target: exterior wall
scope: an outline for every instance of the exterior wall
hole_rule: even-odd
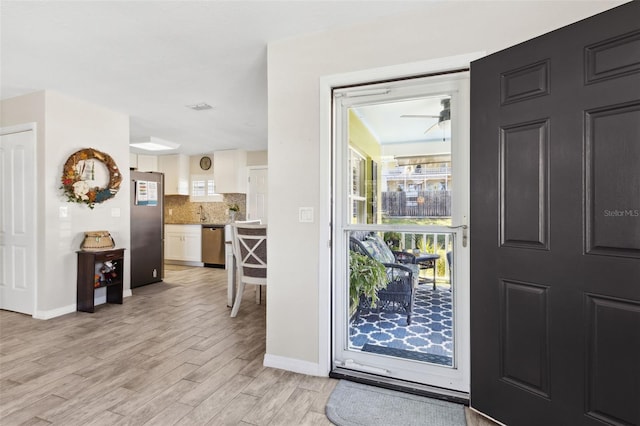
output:
[[[328,239],[329,223],[302,223],[298,221],[299,207],[313,207],[317,218],[331,207],[321,201],[329,198],[320,192],[325,182],[320,182],[320,176],[330,169],[331,164],[320,164],[320,102],[319,81],[321,77],[478,52],[492,53],[621,4],[617,1],[537,1],[517,2],[485,1],[480,2],[435,2],[410,15],[390,17],[369,24],[275,42],[268,45],[268,145],[270,170],[269,179],[269,252],[288,255],[270,257],[267,320],[267,353],[264,361],[270,365],[309,373],[326,374],[326,366],[320,364],[326,355],[325,342],[320,342],[321,328],[330,306],[320,306],[320,294],[326,294],[329,282],[319,280],[319,275],[329,276],[319,265],[325,267],[329,249],[319,243]]]
[[[129,179],[129,118],[125,115],[51,91],[44,91],[2,101],[1,123],[2,127],[32,122],[37,122],[37,183],[33,188],[39,192],[37,204],[38,244],[38,259],[34,266],[38,269],[36,317],[47,318],[75,311],[77,253],[86,231],[97,230],[109,230],[119,247],[130,248]],[[59,188],[63,165],[71,153],[84,148],[94,148],[107,153],[114,159],[123,177],[123,182],[116,196],[90,209],[85,204],[67,203]],[[124,286],[125,294],[130,293],[129,250],[125,254]],[[67,218],[60,218],[60,207],[67,207]],[[96,291],[97,300],[104,299],[104,289]]]

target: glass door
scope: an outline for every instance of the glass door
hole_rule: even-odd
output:
[[[342,371],[358,371],[463,392],[469,391],[469,310],[467,226],[468,213],[468,73],[447,75],[334,90],[334,188],[333,269],[335,320],[333,327],[334,366]]]

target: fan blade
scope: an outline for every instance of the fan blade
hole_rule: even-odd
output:
[[[426,130],[425,130],[424,134],[427,134],[428,133],[436,127],[438,126],[439,122],[437,122],[435,123]]]

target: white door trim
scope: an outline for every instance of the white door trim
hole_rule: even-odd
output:
[[[38,289],[39,285],[38,272],[38,249],[37,238],[39,225],[38,224],[38,200],[36,196],[38,192],[38,179],[37,179],[39,167],[38,154],[38,147],[37,122],[29,122],[29,123],[0,127],[0,136],[4,136],[12,134],[27,132],[32,132],[32,140],[35,165],[33,171],[32,181],[35,186],[30,199],[31,206],[34,210],[31,226],[34,231],[30,243],[30,253],[34,267],[33,272],[33,284],[32,317],[38,318]]]
[[[487,55],[484,51],[411,63],[325,76],[320,78],[320,138],[319,173],[320,183],[318,217],[319,229],[318,316],[318,368],[320,375],[328,375],[331,369],[332,338],[331,321],[331,316],[334,309],[331,293],[331,277],[332,273],[331,254],[332,181],[332,141],[333,137],[332,120],[332,88],[337,87],[374,82],[391,79],[412,77],[470,67],[471,62]]]
[[[249,179],[252,170],[267,170],[267,177],[268,175],[268,165],[255,165],[253,166],[247,166],[247,179]],[[249,213],[251,205],[250,204],[251,195],[250,190],[251,192],[251,186],[250,182],[247,182],[246,206],[246,210],[247,214]],[[247,219],[249,219],[248,216]]]

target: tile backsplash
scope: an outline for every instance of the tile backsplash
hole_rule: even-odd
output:
[[[244,220],[246,213],[246,194],[223,194],[224,201],[220,202],[189,202],[189,196],[175,195],[165,195],[164,200],[164,215],[165,223],[176,224],[201,223],[200,210],[201,205],[205,216],[205,223],[209,223],[220,224],[229,222],[228,204],[239,204],[240,210],[235,220]]]

